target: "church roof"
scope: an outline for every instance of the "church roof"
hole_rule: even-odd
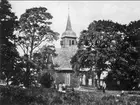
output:
[[[53,63],[59,65],[58,69],[70,68],[68,69],[72,68],[70,62],[72,56],[76,53],[77,49],[76,45],[75,47],[65,48],[58,48],[57,47],[56,52],[58,55],[57,57],[53,58]]]
[[[72,29],[70,18],[69,14],[68,16],[67,23],[65,32],[62,34],[62,38],[65,37],[72,37],[77,38],[76,35],[76,34]]]

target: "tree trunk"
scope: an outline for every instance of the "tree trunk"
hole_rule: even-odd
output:
[[[25,81],[25,87],[27,87],[27,89],[30,85],[30,66],[28,60],[26,66]]]
[[[99,83],[98,88],[101,88],[100,81],[101,72],[98,72],[97,74]]]
[[[95,74],[93,70],[92,73],[92,85],[95,89]]]
[[[33,56],[32,58],[33,54],[33,41],[31,45],[30,57],[29,59],[32,60]]]
[[[31,47],[30,56],[30,60],[32,60],[33,52],[34,40],[34,35],[32,36]],[[35,35],[35,30],[34,33]]]
[[[32,37],[31,48],[30,52],[28,53],[30,54],[28,58],[27,59],[26,71],[25,75],[26,73],[25,77],[26,75],[25,80],[25,87],[29,87],[31,85],[30,80],[30,64],[29,60],[32,60],[33,53],[33,49],[34,37]]]

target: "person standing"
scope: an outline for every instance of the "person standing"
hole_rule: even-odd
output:
[[[104,93],[105,93],[106,85],[105,81],[104,80],[102,84],[103,92]]]
[[[62,87],[62,92],[64,92],[65,94],[66,90],[66,86],[63,82]]]
[[[62,84],[60,82],[58,89],[59,92],[62,92]]]

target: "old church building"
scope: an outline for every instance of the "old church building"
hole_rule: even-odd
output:
[[[72,67],[70,63],[71,58],[76,52],[78,50],[77,45],[77,36],[75,32],[73,31],[71,22],[69,13],[68,15],[67,22],[65,31],[63,32],[61,36],[61,40],[60,42],[61,48],[56,48],[56,52],[58,55],[57,57],[53,58],[53,63],[59,66],[54,70],[56,71],[55,74],[55,82],[58,84],[64,83],[65,84],[68,86],[87,86],[96,87],[97,85],[97,78],[96,78],[97,76],[92,74],[88,72],[89,70],[89,68],[85,68],[80,70],[80,76],[76,77],[75,75],[74,77],[74,70],[73,72]]]
[[[76,53],[77,49],[77,37],[75,32],[73,31],[70,18],[70,15],[68,14],[67,22],[65,32],[63,32],[61,36],[61,40],[60,42],[61,48],[56,48],[56,53],[59,55],[53,59],[54,64],[56,64],[59,66],[56,68],[56,72],[55,77],[57,83],[64,83],[68,86],[72,85],[71,84],[71,76],[73,73],[72,66],[71,68],[70,61],[72,56]]]

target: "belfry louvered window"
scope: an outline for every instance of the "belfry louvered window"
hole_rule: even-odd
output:
[[[69,44],[71,47],[71,40],[69,40]]]
[[[74,40],[72,40],[72,45],[74,45]]]

